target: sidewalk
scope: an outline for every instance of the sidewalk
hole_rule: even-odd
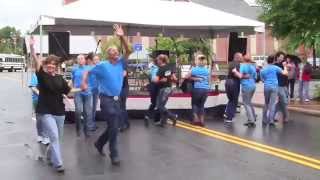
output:
[[[289,111],[292,111],[315,116],[320,116],[320,102],[318,101],[303,102],[297,101],[290,101],[289,108],[288,106]],[[255,93],[252,101],[255,106],[258,107],[263,107],[264,105],[264,104],[263,83],[258,83],[256,87],[256,91]],[[242,101],[241,97],[240,99],[239,98],[240,102]],[[298,92],[295,92],[295,96],[297,93]],[[297,90],[297,87],[296,88]]]

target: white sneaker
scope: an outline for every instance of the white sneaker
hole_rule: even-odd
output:
[[[37,142],[39,143],[43,141],[43,137],[39,136],[37,136]]]
[[[305,99],[305,102],[310,102],[310,100],[309,99]]]
[[[50,144],[50,142],[49,138],[46,137],[42,139],[44,140],[41,141],[42,144],[46,145]]]

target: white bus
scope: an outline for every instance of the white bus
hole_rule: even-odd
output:
[[[0,72],[2,72],[4,70],[9,70],[7,71],[12,72],[18,70],[23,70],[25,67],[25,60],[24,56],[17,55],[13,54],[0,54]]]

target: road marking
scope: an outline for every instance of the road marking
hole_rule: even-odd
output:
[[[204,135],[225,141],[231,143],[235,144],[252,149],[271,155],[278,157],[309,167],[319,170],[320,170],[320,160],[309,157],[299,154],[291,152],[281,149],[266,145],[252,141],[244,139],[234,136],[216,131],[205,128],[194,126],[190,124],[179,121],[177,123],[177,127],[178,127]]]

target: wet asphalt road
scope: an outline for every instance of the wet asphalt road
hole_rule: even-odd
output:
[[[214,179],[239,180],[320,180],[320,170],[315,169],[284,159],[249,148],[208,136],[183,128],[175,127],[159,128],[151,126],[145,129],[142,120],[132,120],[132,129],[120,135],[119,146],[122,163],[121,167],[112,167],[108,158],[103,158],[98,155],[92,145],[97,135],[105,126],[104,122],[99,123],[100,128],[96,135],[86,140],[82,137],[77,139],[74,129],[74,125],[66,125],[63,143],[63,154],[66,171],[65,175],[58,175],[43,162],[35,160],[42,148],[35,143],[35,123],[31,119],[31,100],[30,91],[25,87],[27,83],[21,81],[22,73],[0,73],[0,177],[4,180],[57,180],[94,180],[115,179],[124,180],[129,179],[136,180],[189,179],[210,180]],[[320,159],[320,118],[293,113],[291,115],[291,123],[284,126],[280,124],[275,128],[262,128],[259,120],[255,129],[248,129],[242,125],[245,120],[244,110],[241,111],[232,127],[226,127],[218,118],[208,117],[207,128],[264,144],[283,149],[316,159]],[[261,110],[257,111],[261,120]],[[24,75],[25,81],[28,76]]]

